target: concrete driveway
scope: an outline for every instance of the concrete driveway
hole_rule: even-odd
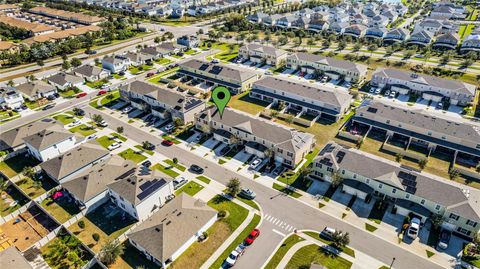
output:
[[[333,200],[346,206],[347,206],[351,199],[352,195],[346,193],[342,193],[341,187],[339,187],[335,192],[331,198]]]
[[[202,144],[202,146],[211,150],[212,149],[219,143],[221,142],[216,140],[213,137],[209,139]]]
[[[233,159],[237,160],[243,163],[247,161],[252,155],[252,154],[247,153],[247,152],[243,150],[241,151],[234,156]]]
[[[129,113],[128,112],[128,117],[131,118],[135,118],[139,116],[143,113],[145,112],[139,109],[134,109],[134,110]]]
[[[203,134],[202,133],[195,131],[194,134],[189,137],[186,141],[187,143],[191,143],[198,140],[196,139]]]
[[[391,214],[392,206],[391,204],[387,209],[382,220],[382,225],[388,225],[393,227],[398,234],[401,230],[403,224],[404,216],[397,214]]]
[[[371,203],[367,203],[362,199],[357,197],[357,198],[352,206],[352,212],[356,214],[359,217],[363,218],[367,218],[369,215],[373,207],[374,203],[373,199],[369,202]]]
[[[326,181],[321,182],[323,181],[315,180],[313,178],[313,181],[309,188],[308,188],[307,192],[313,195],[317,195],[318,194],[323,196],[328,189],[330,185],[330,183]]]
[[[214,154],[218,156],[220,155],[220,151],[227,146],[228,146],[228,144],[221,142],[220,142],[221,144],[216,147],[214,151]]]

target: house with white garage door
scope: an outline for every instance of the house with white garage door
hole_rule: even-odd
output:
[[[441,102],[446,98],[452,105],[462,105],[464,106],[473,101],[475,96],[476,86],[458,80],[454,80],[437,77],[411,72],[395,69],[379,69],[372,75],[371,84],[374,86],[382,88],[389,88],[402,94],[406,94],[415,93],[419,95],[424,99],[436,102]]]
[[[126,177],[116,181],[108,186],[109,199],[116,204],[126,212],[137,220],[142,221],[149,217],[152,213],[174,197],[173,178],[167,177],[161,172],[157,170],[151,170],[144,166],[139,166],[134,173],[130,174]]]
[[[368,196],[388,202],[396,209],[396,214],[403,215],[413,215],[419,218],[423,223],[434,215],[439,215],[443,217],[442,227],[449,230],[462,237],[472,239],[480,229],[480,191],[474,188],[411,169],[405,167],[398,163],[375,156],[350,147],[345,147],[332,141],[327,144],[314,159],[312,178],[331,182],[333,177],[338,177],[342,179],[341,187],[344,192],[364,200]]]

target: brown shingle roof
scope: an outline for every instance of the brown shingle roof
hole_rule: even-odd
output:
[[[33,23],[26,21],[7,16],[0,16],[0,23],[3,23],[13,27],[21,28],[32,32],[33,33],[39,33],[47,31],[55,30],[58,28],[51,26],[47,25],[38,23]]]
[[[70,138],[72,138],[76,135],[66,130],[62,127],[58,125],[52,125],[52,126],[24,138],[24,142],[39,150],[45,149],[55,144]]]
[[[59,125],[60,123],[51,118],[48,118],[30,123],[26,125],[9,130],[4,132],[0,134],[0,139],[7,147],[14,148],[19,146],[24,143],[23,138],[27,137],[31,135],[39,132],[42,130],[46,129],[51,126],[55,125]]]

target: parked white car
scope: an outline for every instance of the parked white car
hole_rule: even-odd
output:
[[[112,151],[121,147],[121,144],[117,142],[114,143],[107,147],[109,148],[106,148],[110,151]]]
[[[418,235],[420,229],[420,225],[421,223],[420,219],[413,217],[410,223],[410,225],[407,231],[407,235],[412,239],[416,239]]]
[[[83,124],[82,123],[80,120],[75,120],[74,122],[70,123],[70,126],[73,127]]]
[[[101,127],[107,127],[108,125],[108,123],[104,120],[103,120],[99,123],[97,124]]]
[[[263,160],[264,159],[259,158],[255,159],[250,165],[250,168],[253,169],[257,169],[262,162]]]
[[[130,112],[133,108],[134,107],[129,106],[125,108],[122,110],[122,113],[126,113],[125,114]]]
[[[240,255],[240,254],[237,250],[233,250],[229,255],[226,260],[226,264],[227,262],[228,266],[233,267],[235,264],[237,260]]]
[[[165,127],[165,131],[167,132],[171,132],[175,129],[175,125],[171,123],[169,124]]]

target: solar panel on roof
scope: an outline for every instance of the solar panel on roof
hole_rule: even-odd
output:
[[[199,69],[200,70],[204,71],[205,70],[210,66],[207,64],[202,64]]]
[[[157,190],[163,186],[167,183],[165,179],[161,178],[163,179],[154,179],[150,185],[144,190],[141,188],[139,188],[143,190],[139,195],[138,193],[137,197],[138,199],[142,200],[149,196],[149,195]],[[145,182],[142,186],[146,184]]]
[[[377,108],[369,107],[367,110],[368,112],[375,113],[377,112]]]

